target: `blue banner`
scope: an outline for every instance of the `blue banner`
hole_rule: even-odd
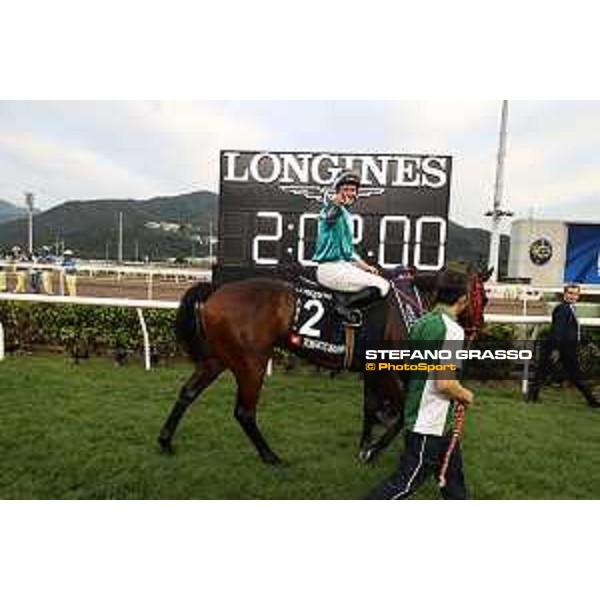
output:
[[[565,268],[565,282],[575,282],[589,284],[600,284],[600,225],[568,225],[568,237]]]

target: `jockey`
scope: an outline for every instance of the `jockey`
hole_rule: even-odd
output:
[[[315,253],[313,260],[318,263],[317,279],[320,284],[329,289],[347,293],[354,293],[337,311],[352,322],[357,320],[355,309],[386,297],[390,288],[389,282],[379,275],[377,268],[364,262],[353,248],[353,232],[352,217],[349,209],[356,201],[360,185],[360,176],[350,171],[342,171],[333,184],[334,196],[330,198],[326,197],[319,216],[318,233]]]

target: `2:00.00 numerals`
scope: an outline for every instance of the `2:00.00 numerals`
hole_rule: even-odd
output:
[[[378,264],[385,268],[394,268],[400,264],[409,265],[409,253],[413,246],[413,265],[420,270],[439,270],[444,265],[447,230],[447,224],[445,218],[434,216],[425,216],[417,218],[413,221],[407,216],[394,215],[382,217],[379,224],[379,240],[377,258]],[[283,236],[284,226],[283,216],[280,212],[262,211],[257,213],[257,218],[263,222],[270,220],[275,224],[275,233],[254,235],[252,246],[252,258],[255,264],[269,266],[280,264],[276,257],[268,257],[261,253],[261,242],[280,242]],[[315,262],[306,257],[306,235],[307,223],[311,220],[318,220],[318,214],[310,213],[300,215],[298,230],[297,253],[297,261],[304,266],[316,266]],[[391,224],[400,224],[402,228],[402,238],[401,263],[391,263],[386,260],[386,244],[395,240],[390,237],[390,228]],[[437,235],[437,258],[432,262],[426,262],[422,261],[423,239],[424,229],[429,226],[435,228]],[[363,241],[364,223],[362,216],[353,214],[354,229],[353,244],[359,244]]]

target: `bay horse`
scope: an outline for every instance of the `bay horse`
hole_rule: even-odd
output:
[[[234,416],[254,446],[263,462],[270,465],[279,465],[282,461],[270,447],[259,429],[256,419],[257,404],[269,361],[276,346],[284,346],[296,310],[297,294],[292,284],[284,280],[264,278],[254,278],[226,284],[214,291],[204,283],[196,284],[184,294],[176,318],[176,332],[178,340],[195,365],[195,371],[183,386],[173,407],[161,429],[158,440],[163,453],[173,452],[172,440],[179,422],[191,404],[226,370],[231,370],[237,382],[237,395]],[[384,372],[381,377],[371,378],[370,389],[365,388],[363,427],[360,444],[360,457],[365,462],[371,460],[391,442],[402,427],[402,404],[404,393],[404,382],[397,374]],[[474,332],[481,326],[486,299],[484,284],[491,273],[469,272],[469,308],[462,317],[461,323],[467,332]],[[391,292],[386,299],[384,341],[400,341],[407,338],[406,328],[401,318],[396,295]],[[429,308],[434,300],[438,272],[414,272],[414,284],[420,292],[425,308]],[[387,428],[379,440],[372,441],[372,429],[379,424]]]

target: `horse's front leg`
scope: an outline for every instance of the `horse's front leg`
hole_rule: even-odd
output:
[[[364,379],[363,404],[363,418],[362,431],[359,446],[359,457],[361,461],[365,462],[363,454],[372,444],[373,440],[373,429],[378,422],[377,413],[377,398],[371,377],[367,375]]]
[[[403,428],[404,424],[404,420],[401,415],[397,419],[385,432],[382,436],[375,441],[362,448],[359,457],[362,462],[366,464],[373,462],[394,440]]]
[[[391,375],[383,376],[366,375],[364,385],[363,431],[360,444],[359,459],[364,463],[372,462],[396,437],[404,425],[403,413],[404,385],[400,379]],[[386,429],[382,436],[373,442],[372,435],[373,427],[378,424],[383,425]],[[389,406],[386,405],[386,400],[394,409],[394,415],[390,414]]]

